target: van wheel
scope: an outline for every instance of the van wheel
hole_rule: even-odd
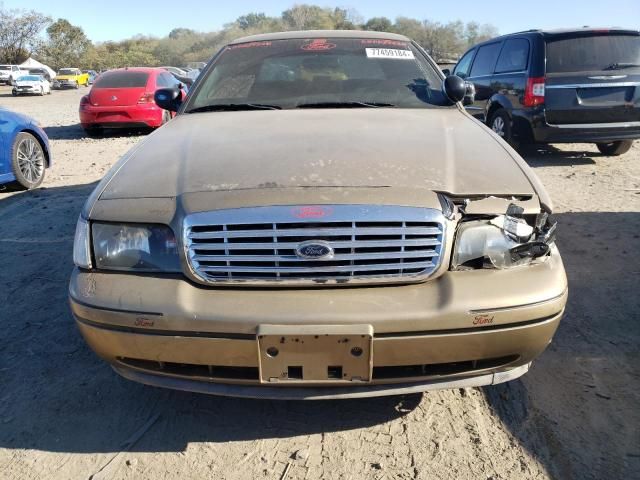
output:
[[[32,135],[26,132],[22,132],[17,135],[12,148],[12,170],[17,182],[25,189],[32,189],[37,187],[42,183],[45,173],[45,163],[46,161],[44,151],[38,140]]]
[[[514,148],[517,148],[517,142],[513,139],[511,118],[505,109],[496,109],[490,117],[487,124],[493,131]]]
[[[623,141],[617,141],[606,143],[597,143],[596,145],[598,149],[603,155],[610,156],[618,156],[628,152],[634,142],[631,140],[625,140]]]

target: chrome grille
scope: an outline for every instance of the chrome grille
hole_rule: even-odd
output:
[[[345,205],[311,207],[263,207],[215,211],[192,214],[185,219],[184,242],[188,262],[194,276],[204,283],[287,284],[313,283],[328,284],[358,282],[365,283],[406,282],[423,280],[436,270],[440,263],[444,232],[444,221],[440,210],[409,207]],[[331,247],[333,255],[323,259],[303,258],[296,253],[296,249],[305,242],[320,242]]]

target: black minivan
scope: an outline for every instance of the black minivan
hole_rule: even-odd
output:
[[[498,37],[475,46],[464,54],[452,72],[475,86],[475,99],[466,106],[468,112],[485,123],[513,146],[523,143],[547,143],[594,142],[604,155],[619,155],[629,150],[634,139],[640,138],[640,31],[619,29],[595,29],[586,27],[572,30],[531,30]]]

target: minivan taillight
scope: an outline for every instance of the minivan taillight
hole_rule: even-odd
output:
[[[531,107],[544,104],[545,88],[545,81],[544,77],[528,77],[524,94],[523,105],[527,107]]]
[[[154,94],[152,93],[144,93],[140,98],[138,101],[138,104],[153,103],[154,103]]]

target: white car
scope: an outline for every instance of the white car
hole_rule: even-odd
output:
[[[28,74],[28,71],[23,69],[17,65],[0,65],[0,82],[9,85],[14,85],[14,84],[18,77]]]
[[[18,77],[14,84],[12,91],[13,97],[22,94],[35,94],[40,95],[51,94],[51,85],[42,75],[25,75]]]

